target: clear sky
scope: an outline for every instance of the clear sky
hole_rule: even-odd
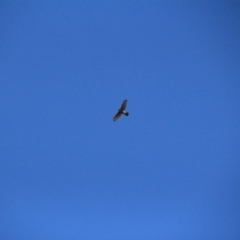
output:
[[[21,240],[25,239],[44,240],[93,240],[171,240],[180,239],[233,240],[240,239],[240,16],[240,2],[236,1],[48,1],[1,1],[0,6],[0,240]],[[128,100],[129,117],[123,116],[116,122],[112,121],[124,98]]]

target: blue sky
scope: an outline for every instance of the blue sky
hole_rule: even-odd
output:
[[[211,240],[240,239],[240,80],[240,21],[239,17],[240,5],[237,1],[125,1],[26,1],[3,1],[0,5],[0,161],[0,238],[6,240],[34,239],[39,240],[57,239],[61,240],[94,239],[111,240],[200,239]],[[127,109],[130,115],[113,122],[113,118],[124,99],[128,99]]]

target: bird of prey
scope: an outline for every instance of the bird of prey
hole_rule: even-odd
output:
[[[115,121],[119,119],[122,115],[123,113],[126,117],[127,115],[128,117],[129,113],[125,111],[127,104],[127,100],[124,100],[122,104],[120,109],[119,109],[117,114],[114,116],[113,121]]]

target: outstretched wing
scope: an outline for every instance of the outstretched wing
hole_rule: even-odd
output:
[[[124,100],[121,106],[120,110],[123,111],[126,109],[127,104],[127,100]]]
[[[114,116],[113,121],[115,121],[119,119],[121,117],[122,113],[120,111]]]

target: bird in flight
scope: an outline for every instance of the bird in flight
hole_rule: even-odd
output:
[[[124,100],[122,104],[120,109],[119,109],[117,114],[114,116],[113,121],[115,121],[119,119],[122,115],[123,113],[126,117],[127,115],[128,117],[129,113],[125,111],[127,104],[127,100]]]

